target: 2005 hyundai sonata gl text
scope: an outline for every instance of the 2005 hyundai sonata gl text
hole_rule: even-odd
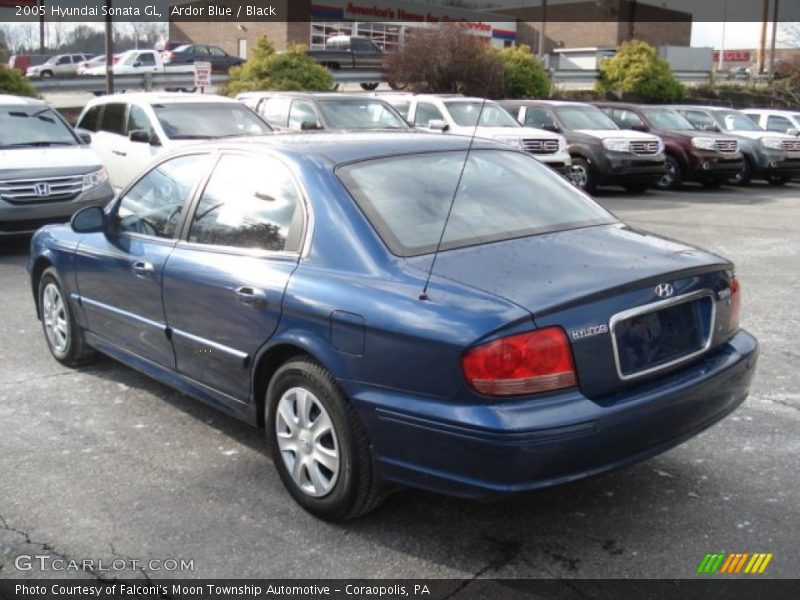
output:
[[[457,137],[409,133],[336,135],[307,133],[206,143],[171,153],[142,175],[105,208],[78,211],[70,226],[46,226],[34,235],[29,269],[37,308],[52,356],[66,365],[77,365],[99,351],[265,430],[275,466],[291,496],[311,513],[330,520],[353,518],[375,507],[390,484],[413,486],[466,497],[485,498],[571,481],[653,456],[690,438],[734,410],[746,398],[757,361],[757,340],[739,328],[740,287],[729,260],[627,226],[530,156],[498,143]]]

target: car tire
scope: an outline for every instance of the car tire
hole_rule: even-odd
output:
[[[634,182],[636,183],[630,183],[622,184],[625,190],[630,193],[643,193],[648,190],[652,185],[648,183]]]
[[[781,186],[786,184],[790,179],[788,176],[774,175],[770,175],[767,180],[770,185],[777,186]]]
[[[573,157],[571,167],[569,173],[569,178],[576,187],[590,194],[594,193],[596,189],[596,176],[593,168],[586,159],[579,157]]]
[[[366,91],[374,91],[379,85],[379,83],[375,82],[362,82],[360,85],[361,88]]]
[[[374,509],[383,499],[382,486],[376,472],[369,441],[354,409],[344,395],[333,377],[324,367],[309,359],[294,359],[280,366],[270,381],[266,396],[267,415],[265,425],[273,462],[284,485],[296,502],[313,515],[328,521],[344,521],[358,517]]]
[[[667,155],[665,161],[665,173],[663,177],[656,182],[655,187],[662,190],[677,190],[681,188],[683,182],[683,178],[681,166],[677,159],[671,155]]]
[[[51,267],[44,271],[39,281],[38,296],[39,307],[44,335],[50,352],[57,361],[69,367],[75,367],[85,363],[94,357],[96,353],[87,343],[82,329],[76,321],[69,300],[59,279],[55,268]]]
[[[397,91],[401,91],[406,89],[408,85],[408,83],[404,82],[400,82],[389,80],[388,84],[392,90]]]
[[[752,176],[752,167],[748,158],[744,158],[742,170],[728,180],[731,184],[744,187],[750,184]]]
[[[52,71],[46,70],[48,71],[42,71],[40,74],[40,78],[48,78],[53,77],[53,75]]]

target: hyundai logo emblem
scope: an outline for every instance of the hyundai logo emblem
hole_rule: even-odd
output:
[[[34,190],[37,195],[41,197],[48,196],[50,195],[51,191],[49,184],[45,183],[38,183],[34,185]]]
[[[671,284],[667,283],[663,283],[656,286],[654,291],[656,295],[662,298],[667,298],[671,297],[674,293],[674,288]]]

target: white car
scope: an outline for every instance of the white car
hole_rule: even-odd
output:
[[[170,66],[167,70],[159,52],[154,50],[130,50],[120,54],[112,66],[113,75],[125,75],[149,73],[158,73],[167,72],[173,73],[194,72],[194,64],[185,64]],[[104,63],[103,65],[85,69],[82,74],[87,76],[94,75],[106,75],[106,67]]]
[[[29,67],[26,71],[26,77],[31,78],[44,78],[58,76],[73,76],[78,74],[78,67],[81,62],[91,59],[91,55],[81,54],[65,54],[53,56],[44,63],[34,66]]]
[[[764,129],[768,131],[783,133],[796,136],[800,136],[800,111],[779,110],[769,109],[745,109],[741,111],[749,117],[756,123]]]
[[[417,128],[425,131],[464,135],[491,139],[503,142],[528,152],[538,160],[564,175],[568,172],[571,162],[564,136],[544,130],[522,126],[498,103],[480,98],[456,96],[418,95],[410,96],[387,96],[381,98],[392,105],[402,102],[404,112],[407,104],[407,120]],[[479,113],[480,121],[476,127]]]
[[[108,172],[112,187],[118,192],[134,179],[161,153],[195,140],[219,138],[233,136],[265,134],[271,131],[270,126],[251,110],[241,103],[229,98],[208,94],[162,93],[153,92],[111,95],[94,98],[86,105],[78,120],[77,131],[91,135],[91,146],[100,157]]]

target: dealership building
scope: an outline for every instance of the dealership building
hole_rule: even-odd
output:
[[[471,34],[477,36],[494,46],[503,47],[523,43],[535,48],[550,52],[560,48],[583,47],[614,47],[628,39],[640,39],[657,46],[670,45],[688,46],[691,38],[691,15],[655,7],[639,8],[635,16],[628,8],[637,4],[628,0],[606,0],[602,3],[590,1],[551,6],[547,11],[543,40],[541,11],[537,9],[497,9],[493,12],[484,12],[434,4],[399,0],[375,2],[370,0],[276,0],[271,3],[284,21],[184,21],[170,20],[169,40],[218,45],[231,54],[246,58],[260,35],[267,35],[278,50],[285,49],[289,44],[300,43],[314,49],[324,49],[327,39],[335,35],[356,35],[372,39],[387,51],[391,52],[401,46],[408,35],[417,29],[436,27],[442,23],[456,22]],[[607,10],[610,5],[615,5],[613,14],[634,16],[632,21],[609,19]],[[215,0],[214,5],[226,5],[226,0]],[[191,3],[201,7],[208,2]],[[233,5],[238,4],[235,0],[227,0]]]

